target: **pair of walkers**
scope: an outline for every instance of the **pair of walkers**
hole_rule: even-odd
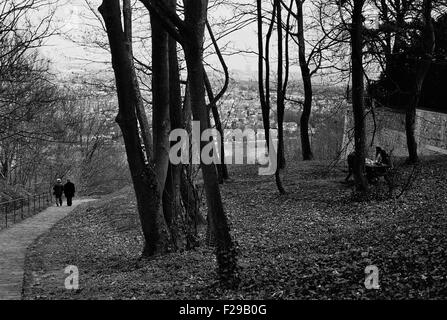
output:
[[[67,181],[63,186],[61,179],[57,179],[55,184],[53,188],[53,194],[56,198],[56,205],[61,207],[63,203],[62,199],[62,195],[64,194],[67,200],[67,206],[71,206],[72,204],[72,198],[74,197],[75,191],[75,186],[68,178]]]

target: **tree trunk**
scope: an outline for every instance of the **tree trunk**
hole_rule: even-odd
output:
[[[186,203],[182,206],[183,196],[181,186],[183,164],[174,165],[170,163],[163,196],[164,215],[171,233],[174,245],[179,250],[187,250],[196,246],[197,242],[197,229],[195,221],[195,210],[191,212],[188,208],[190,199],[186,199]],[[177,51],[177,42],[173,37],[169,36],[168,42],[169,52],[169,97],[171,129],[184,129],[184,124],[182,108],[179,69]],[[176,0],[168,0],[169,9],[175,12],[176,8]]]
[[[135,96],[136,112],[139,125],[145,149],[145,152],[147,161],[153,157],[152,153],[153,151],[152,142],[152,138],[150,130],[149,123],[145,110],[140,90],[133,59],[132,34],[132,14],[130,0],[123,0],[123,14],[124,34],[126,41],[126,46],[132,66],[131,71],[132,69],[132,85],[136,88],[135,92]]]
[[[313,160],[313,155],[309,135],[309,125],[312,103],[312,98],[313,92],[310,72],[306,57],[305,48],[303,13],[303,0],[296,0],[297,8],[298,39],[299,61],[302,78],[304,89],[304,98],[303,111],[300,120],[300,130],[303,160]]]
[[[363,17],[362,13],[364,2],[364,0],[354,0],[354,5],[352,17],[351,43],[352,77],[352,98],[354,121],[354,134],[356,159],[353,170],[357,191],[368,191],[368,184],[364,174],[365,170],[365,148],[366,144],[365,127],[364,87],[363,70],[362,43],[362,24]]]
[[[191,173],[191,165],[185,165],[182,172],[181,181],[181,186],[182,198],[189,216],[193,216],[194,218],[196,228],[200,224],[206,224],[205,220],[200,213],[199,209],[200,205],[199,200],[197,189],[192,180]],[[183,118],[183,125],[189,134],[191,134],[191,122],[192,112],[190,92],[190,86],[187,81],[185,90],[185,94],[183,104],[183,108],[182,112]],[[191,143],[189,149],[191,150]],[[191,152],[190,153],[190,160],[191,158]]]
[[[205,86],[210,103],[210,108],[213,115],[214,121],[217,129],[220,134],[221,145],[220,152],[220,159],[221,163],[216,165],[218,171],[219,177],[219,183],[223,183],[228,178],[228,171],[227,167],[225,163],[224,140],[224,133],[222,125],[220,118],[219,112],[215,103],[214,102],[215,99],[211,84],[208,77],[206,71],[204,74]]]
[[[423,43],[424,51],[422,57],[417,63],[414,77],[413,92],[413,96],[409,105],[406,111],[406,129],[407,145],[409,154],[408,163],[414,163],[418,162],[417,141],[415,136],[416,118],[416,110],[418,106],[424,81],[430,67],[432,57],[434,50],[435,42],[434,29],[431,16],[432,6],[432,0],[424,0],[422,9],[423,11],[424,24],[423,35]]]
[[[205,74],[205,81],[207,92],[209,96],[210,101],[210,105],[213,115],[217,129],[220,133],[221,137],[221,147],[220,151],[221,161],[221,165],[218,166],[218,170],[222,181],[229,179],[228,169],[225,160],[224,134],[222,125],[219,113],[216,105],[219,100],[228,89],[229,79],[229,75],[228,68],[226,64],[217,42],[213,33],[210,25],[207,20],[206,25],[207,29],[214,46],[217,55],[221,64],[222,68],[224,72],[225,78],[224,84],[221,90],[214,96],[207,74]]]
[[[170,245],[170,235],[164,219],[161,204],[161,195],[154,167],[150,164],[146,166],[140,140],[136,115],[136,89],[132,81],[132,63],[125,45],[125,37],[122,26],[119,0],[104,0],[99,9],[105,23],[112,57],[112,64],[114,71],[118,98],[119,110],[116,120],[122,131],[128,162],[137,201],[137,205],[145,241],[142,257],[147,257],[168,252]]]
[[[264,130],[265,132],[266,150],[268,150],[269,142],[269,138],[270,120],[269,122],[270,112],[269,107],[266,101],[265,93],[264,88],[264,73],[263,69],[264,65],[264,57],[263,53],[264,49],[263,43],[262,20],[262,0],[257,0],[257,26],[258,48],[258,88],[259,92],[262,115]]]
[[[164,187],[167,175],[169,160],[169,150],[170,144],[169,140],[170,124],[169,112],[170,104],[169,61],[168,34],[164,29],[160,20],[157,15],[151,13],[152,49],[152,80],[153,130],[154,163],[160,187],[160,191],[164,190]]]
[[[417,97],[412,98],[414,101],[408,107],[406,111],[405,124],[407,144],[408,151],[409,155],[408,160],[409,163],[414,163],[418,162],[417,143],[415,135],[416,119],[416,115]]]
[[[283,125],[285,104],[284,106],[285,94],[283,91],[283,41],[282,30],[281,4],[279,0],[275,0],[275,4],[277,8],[276,12],[277,24],[278,57],[277,66],[277,114],[278,136],[278,148],[277,152],[278,160],[278,166],[277,171],[285,168],[284,140],[284,132]],[[279,188],[280,192],[283,193],[284,189]],[[279,171],[276,179],[278,180],[279,176]]]
[[[277,167],[275,173],[275,179],[278,191],[282,194],[286,193],[283,187],[280,175],[280,170],[285,168],[284,143],[283,123],[285,106],[284,103],[285,95],[283,91],[283,48],[282,29],[281,8],[281,4],[279,0],[276,0],[274,5],[276,6],[277,30],[278,51],[277,72],[277,116],[278,134]]]
[[[190,0],[184,1],[185,13],[185,22],[188,27],[188,38],[184,45],[185,57],[187,65],[188,75],[188,81],[190,85],[190,91],[192,111],[194,120],[200,121],[201,132],[207,128],[209,116],[206,110],[204,81],[203,54],[203,41],[208,1],[204,0]],[[214,164],[204,164],[202,161],[201,166],[209,211],[209,215],[216,239],[216,253],[218,265],[218,273],[222,281],[226,283],[233,284],[236,279],[236,272],[237,264],[235,247],[230,235],[227,219],[224,210],[219,188],[216,170]],[[202,149],[207,143],[201,142]]]

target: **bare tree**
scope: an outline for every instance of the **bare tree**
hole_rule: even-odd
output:
[[[413,88],[413,95],[406,111],[406,130],[407,144],[409,155],[408,162],[413,163],[418,162],[417,144],[415,135],[416,119],[416,109],[419,105],[422,88],[423,83],[431,64],[433,54],[435,45],[435,40],[434,29],[431,15],[432,9],[432,0],[424,0],[422,8],[423,24],[422,30],[423,48],[422,56],[415,66],[416,69],[414,77]]]
[[[201,132],[209,127],[209,115],[206,109],[204,80],[203,49],[204,33],[207,16],[208,0],[192,0],[184,1],[184,20],[177,13],[171,10],[161,1],[141,0],[151,13],[157,15],[164,27],[174,39],[182,45],[184,51],[188,74],[188,87],[192,111],[193,119],[200,122],[200,128]],[[227,219],[224,210],[219,188],[217,172],[214,164],[208,164],[201,161],[201,168],[203,176],[210,221],[216,238],[216,251],[218,266],[218,273],[222,281],[229,284],[235,284],[237,270],[236,249],[230,234]],[[201,147],[205,146],[207,142],[201,141]]]
[[[310,143],[309,134],[309,121],[312,105],[312,82],[311,78],[312,76],[306,56],[306,51],[304,29],[304,24],[303,5],[304,1],[296,0],[297,12],[297,20],[298,30],[297,34],[299,51],[299,63],[301,71],[302,81],[303,79],[304,94],[303,111],[300,120],[301,143],[303,160],[313,160],[313,155]]]
[[[365,149],[366,145],[365,122],[364,90],[363,63],[363,37],[362,33],[363,27],[363,7],[366,0],[353,0],[353,4],[351,34],[351,52],[352,74],[352,103],[354,118],[354,131],[355,153],[355,158],[353,170],[356,184],[356,189],[359,191],[366,191],[368,188],[368,184],[364,174],[365,170]]]
[[[123,134],[127,157],[136,196],[141,223],[145,240],[145,245],[141,256],[148,257],[169,251],[170,236],[163,213],[161,204],[162,189],[156,173],[162,170],[160,166],[156,169],[152,159],[148,159],[150,164],[146,165],[142,150],[136,115],[137,91],[132,79],[132,69],[133,65],[126,47],[124,31],[121,22],[121,13],[119,0],[103,1],[99,9],[105,23],[111,51],[113,69],[114,69],[119,106],[119,110],[116,120],[120,127]]]

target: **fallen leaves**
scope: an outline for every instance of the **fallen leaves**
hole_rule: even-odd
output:
[[[234,237],[240,249],[241,282],[239,288],[232,290],[221,288],[215,278],[215,260],[211,248],[200,247],[193,251],[170,254],[139,265],[137,261],[142,243],[133,195],[130,189],[111,196],[72,216],[55,226],[50,233],[39,239],[34,248],[28,255],[25,286],[25,298],[66,299],[98,299],[102,298],[125,299],[412,299],[445,299],[447,295],[446,267],[447,201],[447,162],[444,157],[425,162],[412,189],[398,200],[351,202],[351,189],[339,183],[344,174],[338,171],[327,174],[321,162],[289,163],[284,174],[284,184],[289,194],[278,196],[272,177],[257,176],[255,167],[230,167],[232,181],[222,186],[222,194]],[[66,264],[78,265],[82,274],[81,285],[84,289],[75,295],[62,289],[57,277],[43,277],[47,273],[64,268]],[[365,277],[364,270],[367,265],[376,265],[379,270],[380,290],[366,290],[364,284]]]

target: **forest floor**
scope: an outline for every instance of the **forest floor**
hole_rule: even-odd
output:
[[[215,280],[215,259],[211,249],[203,245],[192,251],[169,254],[144,263],[138,263],[142,240],[133,193],[129,187],[89,205],[88,210],[77,210],[38,239],[28,251],[26,262],[23,299],[447,299],[447,157],[427,158],[414,170],[412,166],[401,167],[403,185],[409,176],[413,176],[414,182],[408,191],[397,199],[387,199],[380,183],[373,191],[374,195],[369,201],[354,202],[352,188],[342,182],[345,175],[343,164],[328,171],[328,163],[314,161],[289,163],[283,175],[284,185],[288,193],[282,196],[276,191],[273,177],[258,176],[254,166],[230,167],[231,181],[223,185],[222,194],[234,238],[239,246],[240,284],[237,289],[223,289]],[[64,268],[69,265],[76,265],[80,272],[79,290],[64,290]],[[380,290],[365,289],[365,268],[371,264],[378,267]]]

